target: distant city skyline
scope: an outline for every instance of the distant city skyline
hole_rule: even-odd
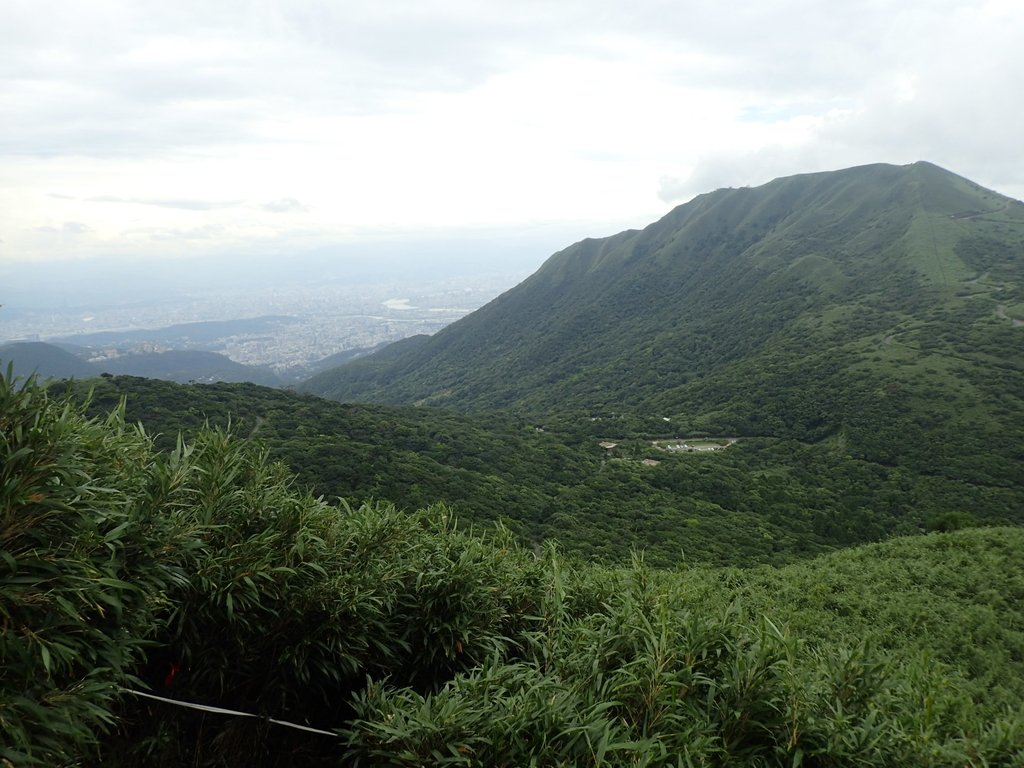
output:
[[[168,295],[164,300],[72,304],[35,309],[0,308],[0,347],[8,342],[39,341],[71,345],[82,359],[109,359],[133,354],[179,350],[201,350],[222,353],[237,363],[270,368],[287,378],[302,378],[316,362],[342,351],[363,350],[418,334],[431,334],[483,305],[513,285],[522,276],[510,275],[469,275],[448,279],[346,284],[338,280],[317,285],[285,284],[227,294],[215,289]]]
[[[370,3],[293,0],[153,3],[0,0],[0,269],[0,304],[11,305],[14,268],[24,264],[93,262],[193,269],[199,260],[290,260],[316,253],[344,262],[391,242],[408,262],[443,257],[430,243],[477,241],[475,272],[515,261],[537,265],[551,252],[578,239],[645,225],[695,194],[724,186],[757,185],[778,176],[877,162],[931,161],[1005,194],[1024,198],[1024,164],[1018,146],[1024,120],[1024,51],[1019,44],[1024,5],[1010,0],[912,0],[826,4],[797,0],[713,4],[579,0],[468,3],[451,0]],[[523,236],[518,254],[498,242]]]

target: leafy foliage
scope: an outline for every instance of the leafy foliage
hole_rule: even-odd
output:
[[[919,657],[900,663],[864,642],[809,651],[797,638],[766,619],[752,620],[734,604],[710,609],[688,601],[686,583],[675,574],[652,574],[640,563],[616,574],[615,586],[596,612],[576,613],[568,605],[575,589],[593,589],[591,573],[565,574],[553,563],[552,583],[565,585],[545,603],[547,630],[533,635],[526,658],[510,664],[497,659],[458,677],[432,697],[387,685],[371,685],[356,701],[358,718],[348,730],[349,756],[356,765],[708,765],[820,765],[825,766],[1010,765],[1024,757],[1020,713],[981,717],[940,668]]]
[[[850,455],[839,440],[809,445],[790,440],[749,438],[715,454],[678,453],[655,448],[650,438],[676,435],[674,422],[556,417],[540,422],[502,414],[460,415],[435,409],[342,404],[251,385],[178,385],[128,377],[114,377],[79,384],[94,388],[91,412],[101,414],[127,396],[127,418],[141,421],[165,449],[172,449],[176,433],[194,434],[207,422],[262,440],[272,458],[286,463],[316,495],[347,498],[354,506],[371,499],[387,499],[406,509],[423,508],[442,500],[464,524],[489,527],[500,521],[530,546],[555,538],[567,552],[624,563],[633,549],[644,549],[649,563],[671,566],[681,561],[723,564],[783,563],[836,548],[948,524],[985,525],[1021,521],[1024,488],[994,479],[1002,471],[993,456],[990,477],[963,478],[920,473]],[[598,444],[613,434],[618,447],[608,450]],[[979,447],[975,467],[987,455]]]
[[[1024,696],[1024,621],[1009,607],[1024,598],[1024,572],[1021,568],[1024,529],[965,529],[953,535],[929,535],[836,552],[824,560],[793,564],[779,570],[761,568],[744,571],[736,588],[746,604],[780,618],[811,643],[827,647],[838,637],[870,638],[876,646],[891,652],[919,652],[954,668],[971,683],[965,687],[978,703],[996,712],[1007,706],[1018,707]],[[713,593],[720,589],[720,581],[712,576],[703,588]]]
[[[373,672],[429,691],[458,671],[505,647],[526,620],[540,578],[537,563],[501,533],[487,540],[456,531],[450,513],[439,506],[410,517],[385,504],[335,508],[294,489],[289,476],[254,447],[213,429],[158,455],[141,431],[124,427],[122,410],[103,420],[86,420],[71,404],[50,398],[31,381],[20,388],[3,379],[0,419],[4,435],[2,549],[0,716],[4,759],[15,765],[60,765],[80,760],[96,743],[99,732],[117,722],[123,735],[109,742],[116,758],[132,765],[142,754],[159,755],[168,765],[205,755],[257,755],[280,748],[279,734],[254,734],[243,726],[217,729],[176,713],[156,718],[154,706],[135,700],[121,713],[122,687],[145,685],[193,699],[260,713],[285,711],[296,719],[334,722],[336,708]]]
[[[58,765],[94,741],[96,732],[113,724],[111,706],[118,696],[118,686],[134,682],[133,672],[143,655],[142,643],[154,620],[161,593],[182,578],[181,572],[159,552],[160,543],[177,537],[174,511],[154,497],[155,458],[148,440],[138,429],[126,428],[117,410],[104,421],[84,419],[68,404],[52,400],[30,381],[19,388],[0,376],[0,626],[0,758],[16,765]]]
[[[282,766],[287,765],[639,765],[776,766],[1018,765],[1024,757],[1024,713],[998,706],[999,692],[1024,688],[1017,666],[991,676],[1010,635],[984,631],[972,635],[981,665],[951,655],[949,643],[987,611],[1005,627],[1020,627],[1021,530],[973,530],[908,539],[777,570],[653,570],[638,556],[625,568],[568,561],[552,546],[530,553],[501,531],[483,537],[458,529],[444,506],[407,515],[388,505],[332,506],[295,488],[291,477],[254,445],[211,429],[158,454],[142,431],[126,428],[120,411],[96,420],[29,383],[20,388],[0,379],[0,422],[4,439],[0,675],[0,759],[10,765]],[[206,715],[132,697],[120,686],[335,730],[339,738],[297,732],[259,720]],[[921,613],[924,600],[951,607],[941,639]],[[819,599],[846,582],[845,610]],[[797,605],[813,572],[826,587]],[[992,596],[976,589],[983,577],[993,585]]]

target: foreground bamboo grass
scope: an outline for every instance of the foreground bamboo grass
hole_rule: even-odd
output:
[[[125,424],[121,409],[100,420],[34,384],[0,380],[0,755],[4,766],[278,766],[295,765],[632,766],[641,765],[772,766],[1020,765],[1024,759],[1024,715],[1011,702],[1024,683],[1000,653],[1018,636],[991,631],[961,667],[952,644],[978,617],[963,607],[940,633],[914,615],[905,627],[882,608],[903,593],[863,596],[872,605],[847,608],[833,626],[811,600],[794,613],[771,603],[770,593],[802,588],[804,571],[664,570],[648,568],[639,554],[628,567],[603,567],[565,558],[551,545],[534,554],[503,531],[482,535],[460,530],[444,505],[407,514],[387,504],[335,505],[306,493],[255,444],[212,429],[168,452],[157,452],[143,430]],[[1019,529],[991,529],[908,539],[896,552],[863,555],[864,583],[891,559],[933,550],[929,567],[942,569],[953,546],[979,555],[956,564],[964,572],[936,582],[933,599],[940,604],[971,578],[969,562],[1003,558],[1004,573],[989,573],[999,599],[979,593],[973,606],[997,606],[996,620],[1018,634],[1022,627],[1018,560],[1024,543]],[[337,738],[288,730],[259,720],[206,715],[129,696],[126,688],[278,718],[336,733]],[[827,558],[815,562],[824,585],[841,570]],[[953,543],[926,550],[935,539]]]

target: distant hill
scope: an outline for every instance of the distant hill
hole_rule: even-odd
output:
[[[252,318],[243,318],[219,321],[203,321],[177,324],[160,328],[89,332],[50,339],[54,343],[68,343],[83,346],[115,346],[141,342],[150,342],[178,348],[201,348],[207,344],[214,343],[233,335],[264,333],[295,322],[295,318],[287,316],[261,316]]]
[[[184,383],[191,381],[208,383],[217,381],[234,382],[250,382],[272,386],[280,385],[280,381],[273,371],[237,363],[220,354],[200,351],[171,351],[158,353],[128,354],[100,361],[89,361],[67,350],[76,349],[87,355],[89,350],[40,342],[17,342],[0,347],[0,364],[12,363],[16,375],[23,378],[35,373],[43,379],[86,378],[98,376],[103,373],[135,375]]]
[[[24,378],[34,373],[43,378],[86,378],[98,375],[99,371],[87,362],[74,354],[54,345],[41,342],[16,342],[0,346],[0,367],[6,368],[9,363],[13,364],[15,376]]]
[[[421,334],[405,338],[385,345],[373,354],[350,358],[337,367],[325,369],[310,378],[298,388],[301,390],[338,400],[350,399],[376,401],[373,396],[368,398],[336,396],[333,389],[341,374],[353,389],[365,392],[374,390],[381,381],[408,373],[414,373],[418,358],[416,353],[428,345],[432,337]]]
[[[780,437],[831,444],[835,450],[887,466],[901,466],[971,484],[1019,485],[1024,427],[1024,204],[922,161],[908,166],[875,165],[783,178],[757,188],[725,189],[699,196],[643,230],[580,242],[554,255],[528,280],[434,336],[403,350],[390,348],[311,379],[305,389],[334,399],[440,405],[466,411],[506,407],[522,414],[573,413],[577,419],[599,419],[607,433],[664,429],[663,419],[679,431]]]
[[[378,351],[387,346],[389,342],[385,342],[372,346],[343,350],[311,363],[306,367],[309,371],[303,378],[309,378],[313,375],[324,371],[331,370],[345,364]]]
[[[173,350],[158,353],[132,354],[92,363],[103,372],[140,376],[184,383],[191,381],[207,383],[216,381],[231,382],[249,382],[267,385],[275,385],[281,383],[272,370],[237,363],[218,353],[192,350],[188,351]]]

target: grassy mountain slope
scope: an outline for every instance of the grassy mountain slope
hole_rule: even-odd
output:
[[[507,407],[530,413],[581,411],[589,415],[625,414],[644,423],[666,416],[681,430],[836,441],[842,451],[885,465],[903,465],[966,482],[1002,484],[1015,473],[1024,432],[1022,263],[1024,259],[1024,206],[925,162],[902,167],[879,165],[779,179],[759,188],[727,189],[700,196],[645,229],[579,243],[555,255],[527,281],[408,352],[388,360],[371,356],[309,380],[308,390],[343,400],[432,404],[468,409]]]

